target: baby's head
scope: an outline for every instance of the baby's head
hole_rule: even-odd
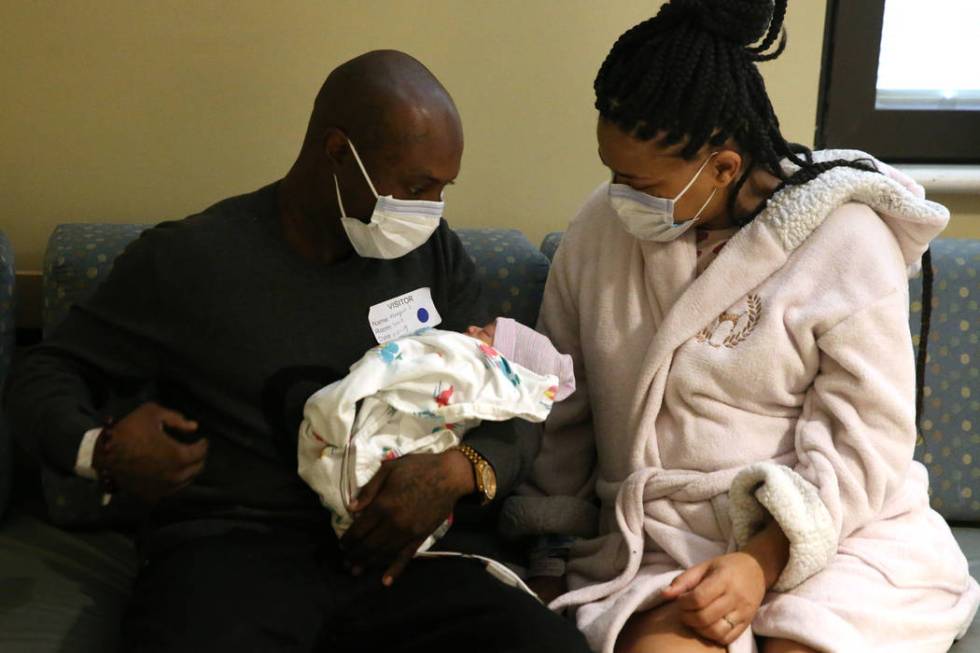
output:
[[[559,378],[559,388],[556,399],[562,400],[573,392],[575,387],[573,366],[571,357],[558,352],[548,338],[533,329],[508,318],[499,318],[482,327],[472,325],[465,330],[467,335],[493,347],[506,358],[539,374],[553,374]]]
[[[480,340],[486,344],[491,346],[493,345],[496,331],[496,320],[494,320],[482,327],[476,326],[471,326],[467,328],[466,333],[469,336]]]

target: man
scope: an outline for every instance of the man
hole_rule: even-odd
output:
[[[437,455],[418,454],[387,463],[357,499],[355,524],[338,543],[325,513],[296,475],[295,438],[303,403],[312,391],[343,376],[352,362],[377,343],[383,312],[407,297],[425,310],[413,314],[418,321],[441,319],[443,328],[458,330],[487,321],[472,263],[440,215],[442,191],[459,173],[463,142],[460,118],[448,93],[423,65],[403,53],[379,50],[349,61],[332,72],[320,90],[298,160],[283,180],[247,195],[228,199],[195,216],[148,230],[119,257],[111,275],[92,298],[78,305],[52,337],[25,357],[11,379],[5,402],[15,426],[49,465],[98,479],[108,490],[132,494],[154,505],[140,542],[144,560],[122,628],[125,651],[331,651],[364,650],[585,651],[580,635],[529,596],[492,578],[477,561],[462,559],[409,561],[418,544],[456,508],[461,513],[506,492],[521,480],[538,448],[537,433],[522,422],[487,424],[468,435],[464,448]],[[151,399],[126,412],[112,409],[132,396]]]

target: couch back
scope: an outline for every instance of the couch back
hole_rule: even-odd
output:
[[[925,464],[930,472],[931,500],[934,507],[949,520],[980,522],[980,365],[980,277],[980,240],[939,239],[931,247],[934,276],[931,322],[924,379],[924,403],[920,422],[921,432],[916,449],[916,458]],[[910,282],[910,327],[917,353],[920,345],[920,325],[922,313],[922,279],[920,275]]]
[[[925,383],[925,403],[921,422],[922,432],[916,447],[916,457],[930,469],[932,505],[949,520],[980,522],[980,488],[974,495],[974,487],[980,487],[980,391],[976,382],[980,374],[978,339],[980,332],[980,277],[980,241],[943,239],[933,244],[933,266],[935,273],[932,323]],[[492,229],[458,230],[467,252],[473,257],[493,313],[514,318],[531,325],[535,323],[550,261],[561,242],[561,233],[547,235],[539,252],[519,231]],[[115,256],[146,227],[141,225],[72,224],[57,226],[49,242],[44,265],[44,329],[46,334],[63,319],[70,305],[88,295],[110,270]],[[921,312],[921,278],[911,280],[910,328],[917,347]],[[59,490],[48,501],[63,499],[65,490]]]
[[[63,320],[72,304],[88,296],[111,271],[115,257],[150,225],[120,224],[75,224],[58,225],[49,240],[44,257],[43,292],[43,329],[46,336]],[[459,229],[458,233],[465,247],[477,266],[491,314],[509,317],[533,326],[536,321],[549,265],[548,259],[517,230],[493,229]]]
[[[15,267],[12,247],[6,235],[0,230],[0,395],[2,393],[4,382],[8,373],[15,345],[14,302]],[[4,514],[8,500],[12,475],[11,449],[9,432],[0,414],[0,518]]]
[[[934,508],[951,521],[980,522],[980,349],[978,342],[980,335],[980,240],[938,239],[932,245],[932,263],[934,272],[933,305],[924,388],[924,402],[920,433],[915,450],[915,458],[929,469],[931,502]],[[921,274],[910,281],[910,329],[917,354],[920,342],[922,279]],[[562,233],[552,233],[545,237],[540,250],[552,261],[559,246]]]
[[[14,317],[14,297],[15,267],[14,254],[8,237],[0,230],[0,389],[8,372],[13,353],[15,336]]]
[[[46,336],[64,319],[72,305],[90,295],[112,269],[115,258],[150,225],[85,223],[58,225],[50,237],[44,258],[43,295],[43,331]],[[546,257],[517,230],[489,229],[462,229],[457,231],[467,251],[473,259],[482,282],[491,315],[510,317],[530,325],[535,324],[550,263]],[[97,486],[81,478],[61,475],[50,469],[41,468],[42,485],[51,520],[61,526],[76,526],[129,521],[136,507],[115,500],[106,507],[102,507]]]

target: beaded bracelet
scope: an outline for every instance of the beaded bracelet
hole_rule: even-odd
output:
[[[93,462],[96,460],[105,461],[112,450],[114,430],[113,432],[114,420],[108,417],[96,440]],[[104,467],[96,467],[95,470],[98,476],[99,482],[102,487],[103,491],[106,495],[112,495],[117,489],[115,482],[108,470]]]

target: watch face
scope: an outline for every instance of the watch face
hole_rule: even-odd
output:
[[[481,465],[480,471],[483,490],[487,498],[491,500],[495,497],[496,491],[496,478],[492,469],[487,465]]]

